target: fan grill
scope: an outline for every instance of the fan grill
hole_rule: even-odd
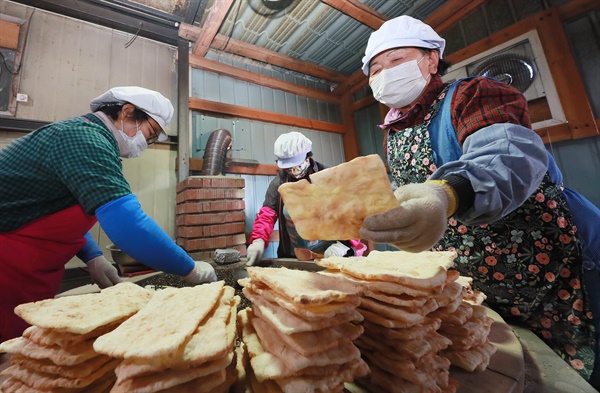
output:
[[[531,86],[537,74],[536,68],[534,64],[533,60],[521,55],[508,53],[495,56],[485,61],[474,70],[473,75],[490,77],[501,81],[514,87],[523,93]]]

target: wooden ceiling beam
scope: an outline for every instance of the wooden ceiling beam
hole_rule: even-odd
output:
[[[583,14],[598,8],[600,8],[600,2],[597,0],[572,0],[566,4],[559,7],[558,8],[559,15],[562,21],[567,21],[571,19],[577,18]]]
[[[346,133],[345,127],[341,124],[332,123],[293,116],[267,111],[229,104],[189,97],[189,109],[203,113],[213,115],[218,117],[229,116],[238,117],[270,123],[279,124],[309,129],[342,134]]]
[[[231,53],[269,64],[329,81],[340,83],[348,78],[348,75],[310,62],[304,61],[273,51],[254,45],[249,44],[221,35],[217,35],[214,40],[212,47],[226,52]]]
[[[214,4],[204,23],[204,29],[193,47],[192,54],[199,56],[205,56],[215,36],[217,35],[218,31],[234,1],[235,0],[220,0]]]
[[[357,0],[320,0],[324,3],[375,30],[377,30],[388,18],[384,15],[379,13],[371,8],[366,6]]]
[[[338,72],[326,67],[320,66],[310,62],[303,61],[254,45],[248,44],[243,42],[220,34],[216,34],[211,44],[212,48],[251,59],[308,75],[321,79],[337,83],[341,83],[347,80],[348,75]],[[179,29],[179,36],[187,40],[194,42],[204,35],[202,28],[182,23]]]
[[[329,92],[310,88],[252,72],[219,62],[194,55],[190,55],[189,62],[191,67],[221,74],[240,80],[279,90],[298,95],[337,104],[341,104],[340,96],[336,96]]]

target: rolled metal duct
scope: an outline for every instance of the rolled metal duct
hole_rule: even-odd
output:
[[[211,133],[208,140],[203,158],[203,164],[201,174],[203,176],[212,176],[223,175],[226,156],[228,151],[232,145],[232,137],[229,131],[225,129],[217,129]]]

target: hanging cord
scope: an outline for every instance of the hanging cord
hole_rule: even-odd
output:
[[[241,0],[237,0],[237,9],[234,16],[232,18],[232,25],[231,29],[227,35],[225,36],[227,37],[223,48],[224,51],[229,43],[229,42],[238,17],[241,6]]]
[[[133,43],[139,35],[140,32],[143,25],[143,22],[140,22],[138,29],[134,36],[126,43],[125,43],[124,47],[127,48],[131,45],[133,44]]]

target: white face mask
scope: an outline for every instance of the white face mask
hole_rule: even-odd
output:
[[[300,179],[306,176],[307,173],[310,165],[310,163],[308,159],[307,158],[304,162],[298,165],[291,168],[286,169],[287,173],[292,177],[296,179]]]
[[[425,56],[418,61],[414,60],[403,63],[391,68],[383,70],[369,81],[375,99],[391,108],[402,108],[408,106],[420,96],[428,82],[429,77],[425,80],[418,65]]]
[[[118,134],[115,135],[118,143],[120,155],[123,158],[134,158],[139,156],[148,146],[146,140],[145,136],[139,128],[137,120],[136,121],[136,126],[137,132],[134,137],[129,136],[123,132],[123,121],[121,121],[122,125],[122,129],[118,130]]]

